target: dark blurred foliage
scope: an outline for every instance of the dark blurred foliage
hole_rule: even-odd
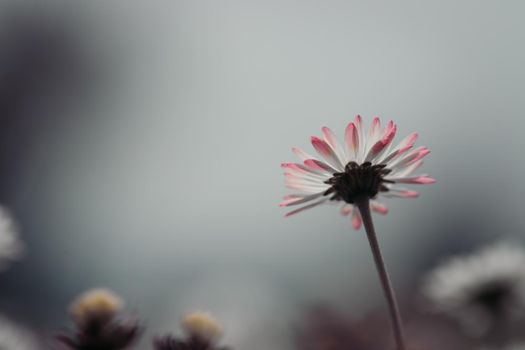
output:
[[[318,306],[312,308],[305,316],[302,324],[296,332],[296,348],[304,350],[331,350],[346,349],[365,350],[370,349],[368,339],[358,329],[354,323],[328,306]]]
[[[389,350],[394,348],[389,320],[382,314],[372,313],[360,319],[353,319],[346,316],[329,306],[316,306],[309,309],[295,332],[295,348],[299,350],[375,350],[382,349]],[[460,334],[454,325],[439,317],[411,311],[405,315],[405,333],[408,350],[462,350],[475,349],[474,344]]]
[[[58,341],[65,345],[67,349],[76,350],[114,350],[127,349],[138,340],[138,339],[143,330],[135,319],[115,320],[102,317],[93,317],[81,324],[77,324],[77,328],[70,334],[65,333],[57,336]]]
[[[169,335],[161,337],[154,340],[154,346],[156,350],[231,350],[230,348],[217,346],[214,344],[202,338],[196,337],[190,337],[186,339],[179,338]]]

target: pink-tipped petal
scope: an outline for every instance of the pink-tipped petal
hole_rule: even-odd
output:
[[[322,129],[323,137],[324,141],[330,146],[341,162],[344,162],[345,156],[344,150],[342,148],[340,144],[332,130],[327,127],[323,127]]]
[[[307,159],[315,159],[315,157],[314,157],[303,150],[299,148],[295,147],[293,149],[292,147],[292,152],[295,154],[303,161]]]
[[[359,146],[359,135],[358,130],[354,123],[349,123],[345,130],[345,143],[348,150],[348,153],[351,160],[355,160],[358,152]]]
[[[312,177],[318,179],[324,179],[327,177],[326,176],[323,172],[319,171],[309,168],[302,164],[294,163],[282,163],[281,166],[285,171],[289,171],[296,174],[301,175]]]
[[[418,153],[416,158],[410,162],[410,164],[418,161],[423,158],[427,155],[430,154],[430,150],[426,148],[422,148]]]
[[[303,197],[285,199],[285,200],[279,203],[279,207],[284,207],[297,205],[314,200],[322,196],[324,192],[320,192],[320,193],[313,194],[311,195],[307,195]]]
[[[373,140],[379,137],[381,127],[380,123],[380,119],[378,117],[374,117],[374,118],[368,132],[368,137]]]
[[[422,184],[432,184],[436,183],[436,180],[433,178],[426,176],[425,176],[417,179],[417,183]]]
[[[343,166],[341,161],[337,155],[332,149],[329,144],[315,136],[311,136],[311,142],[313,146],[320,155],[332,166],[337,169],[342,170]]]
[[[397,183],[418,184],[432,184],[436,182],[436,180],[432,178],[425,175],[421,175],[421,176],[408,177],[397,179],[394,181]]]
[[[390,120],[385,127],[383,133],[383,137],[390,133],[390,132],[395,126],[394,122],[391,120]]]
[[[328,157],[331,155],[332,151],[329,145],[324,141],[315,136],[311,136],[311,142],[314,147],[319,154],[323,157]]]
[[[361,131],[362,125],[362,117],[360,115],[356,115],[355,120],[354,118],[354,123],[358,130],[359,131]]]
[[[279,207],[283,207],[290,206],[294,204],[294,202],[301,200],[303,198],[289,198],[282,201],[278,204]]]
[[[341,215],[346,216],[347,216],[352,213],[353,207],[352,205],[346,204],[342,206],[340,210]]]
[[[400,169],[405,167],[421,159],[431,152],[425,147],[421,146],[414,150],[409,153],[403,157],[400,157],[395,160],[391,163],[389,164],[388,168],[392,170]]]
[[[380,140],[381,141],[377,141],[370,149],[365,158],[365,162],[373,160],[381,151],[385,149],[386,145]]]
[[[398,192],[399,197],[406,198],[417,198],[419,197],[419,193],[415,191],[409,190],[404,190],[406,191],[402,191]]]
[[[384,204],[374,201],[371,202],[371,207],[372,211],[376,212],[380,214],[386,215],[388,213],[388,209]]]
[[[407,151],[412,148],[418,137],[418,134],[414,132],[410,134],[406,137],[387,155],[383,161],[383,163],[387,163],[396,158],[400,156]]]
[[[308,159],[304,161],[304,165],[308,168],[325,173],[328,173],[332,174],[337,172],[337,170],[336,170],[327,164],[318,160],[314,159]]]
[[[388,145],[389,145],[395,136],[395,132],[397,131],[397,127],[394,123],[393,121],[389,121],[385,127],[379,139]]]
[[[351,223],[352,225],[355,230],[359,230],[361,226],[362,222],[360,214],[358,210],[353,210],[352,214],[352,218]]]
[[[305,210],[310,209],[319,205],[322,204],[328,200],[326,199],[322,199],[322,200],[312,203],[294,210],[289,212],[285,214],[285,217],[289,217],[299,213]]]
[[[304,194],[288,194],[283,197],[283,200],[293,199],[302,198],[304,197]]]
[[[304,181],[300,179],[296,179],[288,177],[285,177],[285,186],[290,189],[300,191],[305,193],[305,195],[312,194],[320,192],[325,191],[329,188],[329,186],[321,183],[317,184],[310,182]]]
[[[383,143],[387,144],[385,145],[390,145],[394,138],[396,134],[397,130],[397,125],[390,121],[388,125],[385,129],[385,131],[382,138]]]
[[[415,132],[413,132],[400,142],[397,148],[399,154],[403,153],[412,148],[416,141],[419,135]]]
[[[390,144],[395,136],[397,129],[393,123],[392,126],[388,128],[387,133],[385,133],[383,137],[372,146],[366,156],[365,161],[371,161],[378,157],[380,157],[386,149]]]
[[[390,176],[399,178],[402,177],[406,177],[413,173],[416,170],[423,164],[423,160],[418,160],[414,162],[410,162],[410,164],[403,168],[399,168],[386,176],[386,180]]]

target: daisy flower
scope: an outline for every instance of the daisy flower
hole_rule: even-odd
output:
[[[342,215],[351,215],[353,228],[358,229],[364,225],[376,267],[389,309],[395,342],[398,350],[406,350],[403,333],[401,317],[395,295],[379,245],[372,218],[371,211],[387,214],[387,207],[377,200],[377,196],[409,198],[417,197],[418,193],[400,186],[400,184],[428,184],[436,182],[426,174],[413,174],[423,163],[423,159],[429,152],[428,148],[422,147],[411,150],[417,138],[417,134],[413,132],[395,146],[392,143],[397,131],[397,126],[391,121],[382,129],[379,118],[375,117],[367,133],[363,129],[360,115],[346,127],[343,147],[329,128],[322,127],[323,138],[313,136],[310,141],[320,158],[315,157],[298,148],[293,148],[293,152],[301,159],[303,163],[287,163],[281,164],[285,171],[285,185],[296,192],[286,196],[280,206],[303,205],[285,215],[286,217],[327,202],[342,202],[341,211]]]
[[[362,119],[359,115],[346,128],[344,135],[344,145],[339,142],[333,132],[327,127],[322,128],[322,137],[311,136],[311,143],[320,157],[313,156],[298,148],[291,149],[301,159],[302,163],[282,163],[286,187],[296,192],[284,196],[281,207],[304,205],[286,214],[286,217],[327,202],[341,202],[341,214],[351,216],[353,228],[357,229],[361,228],[362,218],[355,202],[358,197],[366,197],[370,199],[370,207],[372,211],[385,215],[388,211],[386,206],[377,199],[380,197],[417,198],[419,193],[401,186],[407,184],[430,184],[436,181],[426,174],[413,174],[423,163],[423,159],[430,151],[425,147],[413,148],[417,138],[417,133],[412,133],[394,146],[393,142],[398,127],[391,121],[382,129],[379,117],[374,118],[369,129],[365,131],[362,125]]]
[[[424,283],[423,292],[426,298],[437,311],[444,313],[457,319],[466,331],[472,336],[484,336],[495,331],[500,332],[502,327],[509,331],[512,324],[525,319],[525,252],[520,247],[506,243],[500,243],[489,247],[469,256],[460,256],[451,259],[431,272]]]

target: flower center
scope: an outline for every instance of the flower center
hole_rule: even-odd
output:
[[[509,282],[500,281],[502,282],[495,282],[487,285],[482,288],[473,295],[471,302],[477,305],[481,305],[483,307],[493,315],[497,316],[505,311],[505,306],[512,302],[514,300],[513,287]]]
[[[345,166],[345,171],[340,173],[334,173],[332,177],[324,183],[332,185],[325,193],[325,195],[333,194],[330,200],[342,200],[348,203],[354,203],[357,198],[362,197],[373,198],[377,195],[379,191],[389,191],[383,183],[393,183],[393,181],[385,180],[384,177],[392,171],[386,168],[385,164],[372,165],[369,161],[360,165],[352,161]]]

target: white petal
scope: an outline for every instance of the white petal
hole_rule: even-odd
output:
[[[339,171],[343,171],[344,167],[341,160],[327,142],[312,135],[311,140],[312,145],[316,150],[328,164]]]
[[[308,209],[310,209],[326,202],[329,199],[322,199],[322,200],[315,202],[289,212],[285,215],[285,217],[289,217],[296,214]]]
[[[338,172],[340,172],[329,165],[321,161],[314,159],[308,159],[304,161],[304,165],[309,168],[322,172],[324,174],[333,174]]]
[[[314,178],[320,180],[318,181],[323,181],[327,180],[330,176],[329,174],[309,168],[302,164],[294,163],[282,163],[281,166],[285,171],[289,172],[298,176]]]
[[[380,163],[388,163],[392,160],[398,157],[412,148],[416,140],[417,140],[418,134],[414,132],[410,134],[401,141],[399,142],[397,146],[393,148],[393,150],[386,152],[385,155],[384,159],[380,159]]]
[[[314,194],[302,196],[303,197],[297,197],[285,198],[285,200],[280,203],[279,206],[283,207],[288,206],[293,206],[297,205],[314,200],[322,196],[324,192],[320,192]]]
[[[294,147],[293,149],[292,147],[292,152],[298,156],[302,161],[305,161],[307,159],[315,159],[317,158],[313,156],[306,152],[300,148]]]
[[[334,133],[327,127],[323,127],[322,129],[323,137],[324,141],[331,147],[334,152],[338,157],[343,166],[347,163],[347,159],[346,154],[344,150]]]
[[[360,143],[359,135],[359,131],[354,123],[349,123],[345,130],[345,141],[347,152],[347,162],[353,161],[357,161],[357,159],[359,152],[359,141]]]

